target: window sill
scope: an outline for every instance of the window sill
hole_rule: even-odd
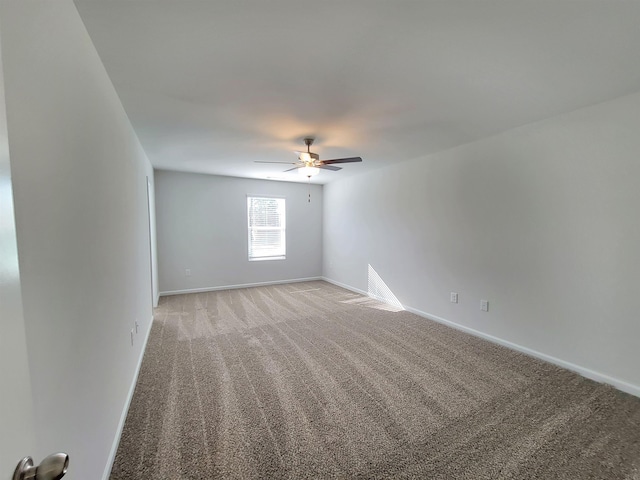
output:
[[[260,261],[279,260],[285,260],[286,258],[286,256],[276,256],[274,257],[264,257],[250,258],[247,260],[251,262],[256,261]]]

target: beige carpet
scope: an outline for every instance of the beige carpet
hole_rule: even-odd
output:
[[[537,479],[640,479],[640,400],[564,370],[405,312],[385,311],[382,304],[324,282],[312,282],[168,297],[161,299],[111,475],[111,479],[316,478]]]

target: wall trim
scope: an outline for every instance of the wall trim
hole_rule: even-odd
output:
[[[374,298],[374,296],[369,294],[368,292],[337,281],[323,276],[322,279],[323,280],[327,282],[354,292],[357,293],[370,297]]]
[[[462,331],[489,341],[528,355],[577,373],[582,376],[600,383],[604,383],[612,386],[617,389],[640,398],[640,386],[616,378],[546,354],[480,331],[465,326],[444,318],[420,310],[409,306],[403,305],[405,310],[428,319]],[[369,294],[362,290],[322,276],[323,280],[335,285],[360,294],[371,297],[384,302],[384,299]]]
[[[111,474],[112,469],[126,419],[133,396],[137,382],[147,344],[153,323],[154,317],[152,316],[144,340],[133,378],[117,429],[115,437],[110,451],[102,478],[104,480],[108,480]]]
[[[230,285],[189,289],[169,291],[160,292],[159,296],[167,296],[183,294],[198,293],[214,291],[234,289],[273,285],[311,281],[323,280],[321,276],[312,277],[281,280],[262,282],[251,283]]]

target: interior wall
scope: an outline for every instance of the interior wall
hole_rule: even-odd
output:
[[[157,236],[156,219],[155,196],[155,185],[154,172],[150,172],[152,174],[147,176],[148,192],[148,202],[149,210],[148,214],[150,237],[151,260],[152,272],[152,290],[153,306],[157,308],[159,297],[159,286],[157,250]]]
[[[454,149],[326,185],[324,191],[324,277],[353,288],[369,291],[369,265],[405,306],[577,366],[640,396],[640,351],[636,345],[640,334],[638,287],[640,283],[640,189],[637,182],[640,177],[640,94],[634,94],[510,131]],[[489,300],[489,312],[480,311],[480,299]],[[450,292],[459,292],[459,304],[450,303]]]
[[[36,452],[28,452],[38,461],[54,451],[67,451],[71,459],[68,479],[102,478],[109,469],[111,456],[151,320],[150,256],[146,190],[146,177],[153,179],[153,172],[72,1],[1,2],[0,15],[10,153],[12,167],[18,250],[26,334],[36,426]],[[131,332],[137,319],[140,327],[131,344]]]
[[[160,293],[171,293],[319,277],[322,270],[322,186],[305,184],[175,172],[157,170],[156,175],[156,205]],[[286,260],[248,261],[247,195],[285,196],[286,200]],[[186,269],[191,270],[191,276],[186,276]],[[308,202],[309,187],[312,201]]]

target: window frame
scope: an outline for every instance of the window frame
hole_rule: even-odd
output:
[[[286,260],[286,247],[287,243],[286,238],[286,218],[287,216],[286,197],[281,195],[247,194],[246,197],[247,213],[246,211],[247,219],[247,257],[250,262],[257,261]],[[251,199],[268,199],[283,200],[283,210],[281,218],[281,227],[252,227],[250,214],[251,212]],[[252,247],[252,232],[256,230],[277,230],[282,232],[281,237],[282,255],[260,256],[251,256]]]

